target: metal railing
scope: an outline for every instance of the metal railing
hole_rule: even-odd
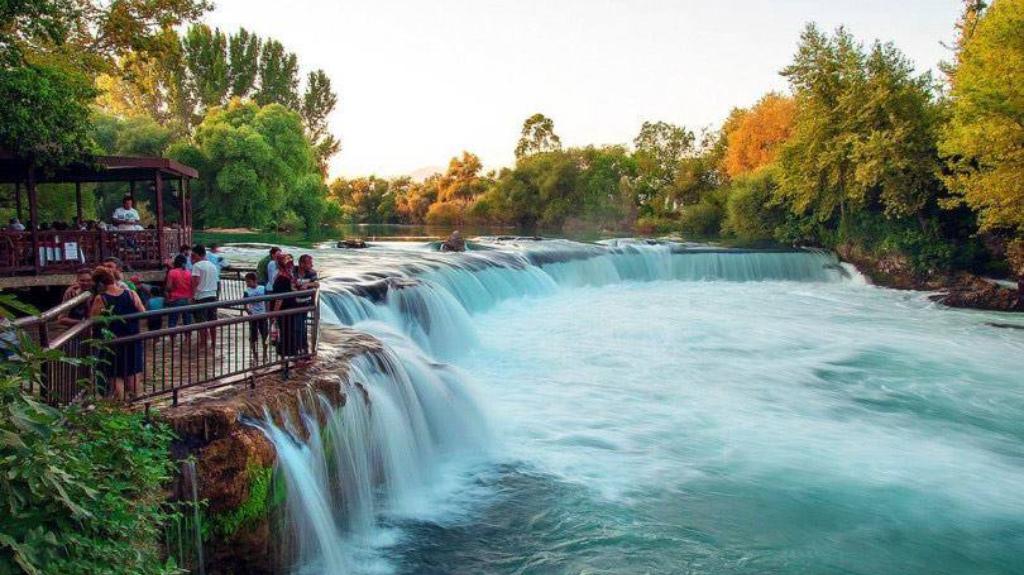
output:
[[[61,351],[61,358],[45,361],[41,389],[35,391],[49,403],[68,404],[86,397],[109,395],[118,365],[132,363],[141,356],[142,370],[136,375],[137,385],[126,385],[129,402],[149,402],[169,395],[173,404],[177,404],[183,390],[198,387],[207,389],[242,383],[254,387],[258,378],[283,371],[286,378],[292,365],[315,356],[319,333],[319,298],[316,289],[251,298],[226,300],[110,317],[88,319],[80,322],[50,341],[44,324],[92,296],[87,293],[45,313],[15,322],[15,326],[23,330],[36,328],[42,348]],[[261,302],[267,306],[267,313],[232,316],[168,327],[170,316],[203,315],[227,309],[242,309],[246,305]],[[139,322],[139,333],[117,337],[111,334],[118,322]],[[272,310],[280,301],[282,310]]]

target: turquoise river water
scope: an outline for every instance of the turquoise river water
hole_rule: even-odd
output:
[[[328,276],[323,303],[326,320],[375,334],[387,345],[380,358],[355,360],[348,406],[331,414],[329,427],[303,443],[269,421],[262,424],[280,450],[280,478],[288,483],[295,573],[388,573],[619,574],[623,573],[992,574],[1024,573],[1024,331],[991,325],[1024,322],[1012,316],[943,309],[921,293],[892,291],[868,285],[853,271],[822,252],[750,253],[613,240],[603,245],[490,239],[468,254],[441,256],[422,246],[387,245],[357,254],[325,247],[314,253]]]

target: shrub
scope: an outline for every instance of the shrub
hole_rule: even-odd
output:
[[[108,405],[89,410],[75,407],[60,411],[43,404],[23,392],[22,387],[29,379],[38,384],[43,359],[55,359],[55,354],[29,351],[12,360],[0,362],[0,504],[5,518],[0,523],[0,573],[123,574],[176,573],[173,564],[162,562],[159,544],[162,526],[169,518],[162,488],[174,472],[169,450],[172,434],[166,426],[147,421],[142,414],[124,412]]]
[[[786,215],[785,210],[776,204],[775,195],[776,181],[770,171],[762,170],[750,176],[738,178],[730,189],[726,207],[726,217],[723,226],[723,233],[731,235],[744,242],[754,242],[771,240],[775,237],[777,228],[785,223]]]
[[[721,206],[709,201],[702,201],[699,203],[684,207],[679,222],[679,229],[684,237],[695,238],[699,239],[716,237],[721,230],[725,212]]]

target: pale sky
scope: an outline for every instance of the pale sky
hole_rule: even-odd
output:
[[[786,88],[778,73],[790,61],[805,23],[814,21],[827,30],[844,23],[858,38],[892,40],[922,70],[933,69],[951,54],[941,43],[952,41],[961,0],[272,0],[215,0],[217,6],[206,22],[232,32],[240,26],[277,39],[298,54],[303,71],[322,67],[331,78],[340,103],[330,122],[333,132],[342,140],[342,150],[332,161],[331,175],[400,175],[431,166],[444,167],[452,156],[467,150],[478,154],[487,168],[509,165],[523,120],[538,111],[552,118],[564,145],[630,143],[645,120],[663,120],[696,129],[719,124],[733,107],[751,105],[766,91]]]

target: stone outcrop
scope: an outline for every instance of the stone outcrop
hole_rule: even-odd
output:
[[[963,274],[952,281],[945,292],[931,297],[936,301],[940,302],[950,307],[1009,312],[1014,311],[1024,311],[1024,302],[1018,290],[1009,289],[969,274]]]
[[[1024,311],[1024,305],[1020,290],[1009,289],[969,273],[924,273],[915,270],[906,256],[897,254],[878,257],[866,253],[855,246],[847,244],[838,247],[836,251],[841,259],[852,264],[874,284],[895,289],[940,292],[930,297],[935,301],[951,307],[1010,312],[1015,311]]]
[[[337,407],[345,404],[344,384],[351,358],[361,354],[380,350],[381,344],[370,336],[348,329],[322,328],[321,345],[315,362],[306,367],[293,369],[286,380],[280,373],[259,378],[251,389],[244,385],[223,387],[213,392],[201,392],[183,396],[180,405],[159,410],[155,416],[169,424],[178,434],[173,453],[180,459],[193,458],[195,462],[199,499],[206,502],[204,515],[210,535],[206,543],[207,573],[272,573],[280,571],[280,557],[275,548],[277,539],[273,532],[271,501],[256,483],[261,478],[269,478],[276,461],[276,450],[267,437],[251,423],[269,416],[279,423],[288,420],[299,426],[298,433],[305,433],[299,413],[303,406],[315,406],[314,396],[321,395]]]

